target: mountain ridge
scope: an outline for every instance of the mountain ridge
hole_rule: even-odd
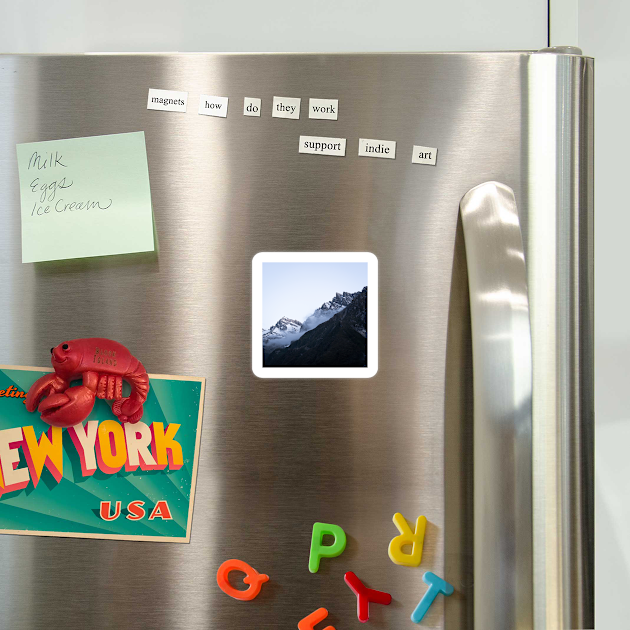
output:
[[[331,300],[325,302],[308,317],[305,320],[301,327],[301,331],[311,330],[331,317],[338,311],[348,306],[361,291],[350,293],[345,291],[341,293],[337,292]]]
[[[274,349],[264,357],[264,367],[367,367],[367,286],[362,291],[352,294],[352,298],[348,305],[337,309],[333,316],[300,336],[286,347]]]
[[[347,307],[361,291],[353,292],[337,292],[333,298],[325,302],[302,322],[298,320],[283,316],[268,329],[262,328],[263,353],[267,354],[279,348],[288,346],[306,332],[315,328],[332,317],[337,313]]]

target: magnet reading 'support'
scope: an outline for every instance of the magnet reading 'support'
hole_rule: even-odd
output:
[[[96,397],[113,401],[112,410],[121,422],[137,423],[143,415],[143,406],[149,391],[149,378],[141,362],[131,354],[127,348],[112,340],[101,338],[88,338],[66,341],[51,349],[51,361],[54,371],[39,378],[30,388],[25,401],[27,410],[33,412],[37,407],[43,421],[53,426],[68,427],[84,422],[92,410]],[[123,378],[131,385],[131,395],[123,399],[122,390]],[[70,387],[70,381],[82,377],[82,385]]]

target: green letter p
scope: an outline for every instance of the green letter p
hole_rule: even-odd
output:
[[[326,557],[331,558],[341,555],[345,549],[346,545],[346,536],[344,530],[340,527],[334,524],[314,523],[313,527],[309,563],[309,571],[314,574],[318,571],[321,558]],[[324,535],[333,535],[334,541],[332,545],[324,546],[322,543]]]

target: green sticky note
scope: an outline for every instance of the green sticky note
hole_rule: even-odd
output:
[[[144,132],[129,133],[18,144],[17,153],[21,200],[22,236],[22,263],[154,251],[152,208]]]

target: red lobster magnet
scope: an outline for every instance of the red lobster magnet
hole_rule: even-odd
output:
[[[31,412],[38,408],[43,421],[53,426],[69,427],[83,422],[92,410],[96,397],[114,401],[111,409],[121,422],[136,423],[143,416],[143,405],[149,392],[149,378],[141,362],[130,353],[122,344],[103,338],[88,338],[66,341],[51,349],[51,361],[54,372],[38,379],[29,389],[26,399],[26,409]],[[131,386],[131,395],[125,399],[122,395],[122,383],[124,378]],[[82,377],[82,385],[70,387],[71,380]]]

